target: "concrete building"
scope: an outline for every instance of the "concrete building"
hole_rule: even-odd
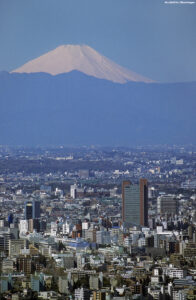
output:
[[[99,290],[100,287],[99,282],[99,277],[96,275],[90,275],[89,282],[90,289],[95,290],[93,289],[98,290]]]
[[[100,244],[107,245],[111,244],[111,240],[110,233],[109,231],[105,231],[101,230],[103,231],[97,231],[96,234],[96,240],[97,244]]]
[[[24,272],[26,274],[31,274],[32,266],[32,259],[29,257],[21,257],[23,256],[19,257],[18,256],[17,261],[18,271],[20,272]]]
[[[157,213],[160,214],[176,214],[177,212],[177,207],[178,209],[177,203],[177,199],[172,195],[162,195],[157,198]]]
[[[77,195],[77,185],[75,184],[73,185],[71,185],[70,188],[70,194],[71,198],[75,199]]]
[[[8,274],[13,272],[14,268],[14,261],[11,259],[5,258],[4,260],[3,258],[2,265],[2,273]]]
[[[20,220],[19,226],[20,232],[20,234],[26,234],[28,231],[28,220]]]
[[[75,300],[89,300],[90,298],[90,291],[88,289],[82,288],[77,288],[79,289],[75,289]]]
[[[68,277],[64,277],[60,276],[58,282],[58,284],[59,292],[63,294],[68,294],[69,292],[69,282],[67,278]]]

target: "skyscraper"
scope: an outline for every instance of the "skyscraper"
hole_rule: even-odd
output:
[[[36,200],[33,200],[33,208],[32,215],[32,219],[35,219],[40,218],[40,202]]]
[[[148,226],[148,191],[147,180],[145,179],[140,179],[140,181],[138,185],[133,184],[129,181],[123,181],[122,186],[122,221],[126,224],[135,225]]]
[[[36,200],[32,200],[34,201],[26,201],[25,204],[25,219],[27,220],[31,219],[35,219],[40,218],[40,202]]]
[[[31,201],[27,201],[26,203],[25,201],[25,214],[24,212],[25,216],[26,221],[27,220],[32,218],[33,204]]]

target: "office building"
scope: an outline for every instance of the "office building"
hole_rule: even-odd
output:
[[[35,219],[40,218],[40,202],[36,200],[32,200],[34,201],[26,201],[25,204],[25,219],[27,220],[31,219]]]
[[[22,239],[18,239],[14,240],[10,240],[9,243],[9,256],[12,257],[18,256],[21,252],[21,250],[27,248],[28,246],[28,240]]]
[[[109,231],[105,231],[101,230],[102,231],[97,231],[96,234],[96,240],[97,244],[103,244],[107,245],[111,244],[111,240],[110,233]]]
[[[40,230],[40,224],[39,219],[29,219],[28,222],[28,228],[29,232],[33,233],[31,232],[35,231],[39,232]]]
[[[5,276],[7,275],[0,277],[0,293],[4,293],[10,290],[12,286],[12,279],[10,275]]]
[[[139,184],[133,184],[129,181],[123,181],[122,186],[122,220],[125,224],[126,225],[135,225],[148,226],[148,191],[147,180],[145,179],[140,179],[140,180]]]
[[[26,274],[31,274],[32,268],[32,259],[29,257],[28,257],[20,256],[22,257],[18,257],[17,260],[17,270],[20,272],[24,272]]]
[[[79,170],[78,174],[80,179],[85,179],[89,178],[89,170],[85,169],[81,169],[83,170]]]
[[[32,291],[39,292],[44,290],[44,278],[43,274],[40,274],[36,276],[32,275],[31,276],[31,287]]]
[[[32,218],[33,204],[33,203],[29,201],[25,203],[25,219],[27,220]]]
[[[88,289],[84,288],[77,288],[79,289],[75,289],[75,300],[89,300],[90,298],[90,291]]]
[[[61,275],[58,279],[58,284],[59,292],[63,294],[68,294],[69,292],[69,282],[66,276],[62,277]]]
[[[157,198],[157,213],[160,214],[176,214],[177,212],[177,199],[172,195],[162,195]]]
[[[71,185],[70,188],[70,194],[71,198],[75,199],[77,194],[77,185],[75,184],[73,185]]]

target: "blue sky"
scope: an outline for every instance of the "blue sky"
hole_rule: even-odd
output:
[[[196,81],[196,4],[165,4],[163,0],[0,0],[0,69],[9,71],[40,55],[53,49],[62,44],[86,44],[92,47],[102,54],[120,64],[140,74],[158,81],[164,82],[187,81]]]

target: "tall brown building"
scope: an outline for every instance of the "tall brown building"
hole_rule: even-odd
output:
[[[22,257],[18,257],[17,260],[17,268],[19,272],[24,272],[26,274],[31,274],[32,266],[32,259],[30,257],[26,257],[20,256]]]
[[[139,185],[132,184],[130,181],[123,181],[122,186],[122,220],[125,224],[130,225],[135,225],[148,226],[148,187],[147,180],[145,179],[140,179]]]

